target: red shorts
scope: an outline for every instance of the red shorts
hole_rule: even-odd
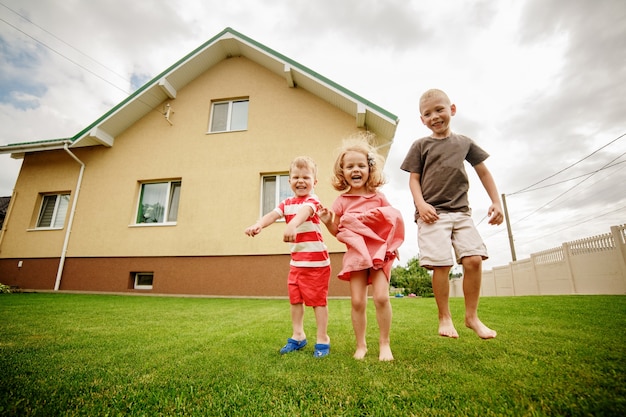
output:
[[[299,304],[303,303],[307,306],[315,307],[327,305],[327,300],[329,284],[331,273],[331,266],[319,267],[300,267],[290,266],[290,270],[288,278],[288,289],[289,299],[291,304]]]

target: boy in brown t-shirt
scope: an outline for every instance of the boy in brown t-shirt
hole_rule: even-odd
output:
[[[465,301],[465,325],[483,339],[495,338],[497,333],[483,324],[477,314],[482,276],[482,261],[488,257],[486,248],[472,220],[467,194],[469,183],[464,167],[465,159],[473,166],[492,202],[488,210],[489,224],[498,225],[503,222],[503,213],[496,185],[484,162],[489,155],[469,138],[452,132],[450,126],[451,117],[456,114],[456,107],[442,90],[427,90],[420,99],[420,120],[433,132],[430,136],[414,141],[400,169],[410,172],[409,185],[416,209],[415,219],[418,226],[418,242],[420,250],[420,265],[433,271],[433,289],[439,312],[439,335],[458,339],[458,332],[454,326],[449,308],[449,273],[454,262],[450,247],[454,248],[457,261],[463,266],[464,273],[463,286]]]

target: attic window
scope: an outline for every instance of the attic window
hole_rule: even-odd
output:
[[[249,99],[239,99],[238,100],[222,101],[217,101],[212,104],[209,126],[209,133],[237,131],[247,130],[248,112]]]

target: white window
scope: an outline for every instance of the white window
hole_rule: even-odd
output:
[[[134,275],[134,289],[143,290],[152,290],[153,282],[153,272],[135,272]]]
[[[238,100],[215,102],[212,105],[209,127],[209,133],[247,130],[248,112],[249,99],[242,99]]]
[[[42,203],[39,214],[36,227],[39,228],[62,229],[64,225],[70,198],[70,194],[55,194],[53,195],[44,195],[42,199]]]
[[[181,186],[181,181],[171,181],[165,182],[143,183],[141,186],[136,222],[138,224],[175,224],[177,220]]]
[[[261,216],[265,215],[276,207],[283,200],[293,195],[292,191],[289,184],[289,174],[275,174],[273,175],[263,175],[262,180],[261,207]]]

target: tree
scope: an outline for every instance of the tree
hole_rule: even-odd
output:
[[[404,295],[408,295],[412,293],[424,297],[433,297],[432,282],[432,278],[428,270],[420,266],[418,258],[414,257],[408,261],[406,267],[398,266],[392,269],[390,283],[394,288],[403,288]]]

